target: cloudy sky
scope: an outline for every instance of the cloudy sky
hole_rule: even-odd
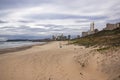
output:
[[[0,38],[41,38],[48,37],[54,34],[60,34],[62,33],[66,35],[70,34],[72,35],[76,35],[81,34],[82,31],[86,31],[90,29],[89,28],[90,23],[94,21],[95,23],[95,27],[99,29],[100,30],[105,27],[105,24],[108,23],[113,23],[120,22],[120,0],[0,0]]]

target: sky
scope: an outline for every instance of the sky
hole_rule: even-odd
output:
[[[95,23],[95,28],[101,30],[105,27],[106,23],[115,23],[120,22],[120,0],[0,0],[0,38],[3,39],[5,38],[10,39],[25,39],[25,38],[29,39],[46,38],[51,36],[52,35],[57,35],[61,34],[68,35],[81,35],[81,32],[86,31],[88,31],[90,27],[90,23],[93,22]]]

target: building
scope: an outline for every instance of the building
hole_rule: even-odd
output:
[[[95,25],[93,21],[90,25],[90,30],[88,31],[88,35],[96,33],[95,32],[94,25]]]
[[[93,34],[98,32],[98,29],[94,29],[95,25],[93,21],[91,24],[90,22],[90,30],[86,32],[82,32],[82,37]]]
[[[120,22],[118,23],[116,23],[117,28],[120,28]]]
[[[120,23],[113,24],[107,23],[106,26],[107,27],[103,29],[106,30],[113,30],[117,28],[120,28]]]
[[[88,35],[88,32],[82,32],[82,37],[84,37]]]
[[[90,25],[90,31],[93,32],[94,30],[94,23],[93,21]]]
[[[52,40],[56,41],[67,40],[68,39],[66,35],[65,37],[62,33],[61,35],[54,35],[52,36]],[[70,38],[70,37],[69,36],[69,38]]]

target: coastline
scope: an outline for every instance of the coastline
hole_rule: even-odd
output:
[[[33,46],[27,50],[17,51],[13,53],[14,52],[8,52],[8,54],[2,55],[0,55],[0,80],[115,80],[119,80],[120,73],[119,69],[120,71],[119,63],[120,65],[120,53],[119,55],[120,50],[118,51],[109,51],[106,53],[100,53],[94,50],[95,48],[92,47],[88,48],[83,47],[85,46],[71,45],[65,45],[68,43],[64,41],[63,42],[50,42],[46,44],[41,46],[37,45]],[[61,47],[60,48],[60,43],[61,43]]]
[[[40,46],[50,43],[48,42],[44,42],[46,43],[38,44],[28,45],[17,47],[12,48],[0,49],[0,56],[2,54],[14,52],[23,51],[31,48],[35,46]]]

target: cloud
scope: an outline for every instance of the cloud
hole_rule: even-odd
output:
[[[35,21],[25,20],[20,20],[17,22],[26,23],[30,23]]]
[[[68,0],[0,0],[0,33],[1,37],[3,35],[15,36],[20,35],[20,37],[27,35],[30,36],[46,36],[54,34],[58,34],[63,33],[67,35],[67,34],[71,34],[76,35],[81,34],[82,31],[86,31],[89,29],[90,25],[90,23],[94,21],[95,23],[95,28],[101,29],[104,28],[106,23],[113,23],[120,22],[120,1],[118,0],[99,0],[101,1],[95,0],[76,0],[72,1]]]
[[[107,16],[84,16],[86,15],[83,16],[79,15],[65,14],[56,14],[46,13],[44,14],[36,14],[28,15],[25,17],[32,19],[36,19],[40,20],[38,19],[42,20],[46,19],[50,20],[59,19],[57,20],[63,19],[61,20],[68,19],[82,19],[95,20],[101,20],[102,18],[102,20],[107,18]]]
[[[40,25],[36,25],[39,26],[45,26],[41,28],[32,28],[28,26],[22,25],[18,27],[11,27],[7,26],[5,27],[1,27],[0,30],[1,34],[0,35],[1,37],[5,36],[5,37],[9,38],[9,36],[13,36],[11,37],[15,36],[13,37],[20,36],[22,37],[23,36],[33,36],[34,39],[35,37],[38,38],[39,37],[40,39],[41,36],[44,37],[42,36],[46,37],[56,34],[62,34],[62,33],[66,35],[70,35],[68,34],[74,35],[80,33],[80,30],[84,30],[82,29],[76,29],[67,27],[68,25],[65,26],[61,25],[51,25],[47,24],[47,25],[42,24]],[[49,28],[44,28],[44,27],[48,27]]]
[[[17,8],[21,8],[34,6],[39,5],[46,3],[49,3],[53,1],[51,0],[52,1],[48,0],[33,0],[35,1],[31,0],[0,0],[0,9],[6,9],[13,8],[11,9]],[[14,4],[14,5],[13,6],[13,4]]]
[[[3,23],[9,23],[6,21],[0,20],[0,24]]]

